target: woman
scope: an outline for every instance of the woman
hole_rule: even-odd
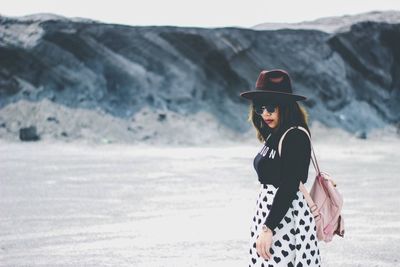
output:
[[[311,153],[311,143],[306,133],[299,129],[295,128],[289,131],[285,136],[282,142],[281,156],[278,152],[278,145],[280,138],[285,131],[292,126],[302,126],[310,133],[307,123],[307,115],[304,108],[300,107],[297,101],[306,100],[304,96],[293,94],[289,75],[285,70],[276,69],[261,72],[256,82],[255,90],[243,92],[239,95],[251,101],[249,118],[256,130],[257,138],[265,143],[254,159],[253,165],[257,173],[260,184],[260,189],[257,200],[251,227],[249,266],[321,266],[321,261],[316,232],[316,226],[314,218],[303,194],[299,189],[300,181],[306,184]]]

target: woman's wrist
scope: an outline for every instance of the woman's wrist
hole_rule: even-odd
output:
[[[267,225],[263,224],[262,227],[262,231],[266,233],[271,233],[272,235],[272,231]]]

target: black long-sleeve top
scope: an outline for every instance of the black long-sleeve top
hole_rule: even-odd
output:
[[[253,164],[258,176],[258,179],[261,184],[271,184],[278,188],[275,195],[271,208],[264,224],[272,230],[278,225],[285,215],[296,195],[299,188],[300,180],[303,184],[307,181],[311,152],[311,146],[310,141],[306,133],[296,128],[289,131],[285,136],[282,143],[281,156],[279,158],[278,149],[278,145],[281,135],[272,133],[264,143],[263,147],[257,154],[254,160]]]

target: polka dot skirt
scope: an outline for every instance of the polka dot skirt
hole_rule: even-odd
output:
[[[282,266],[321,266],[321,259],[316,232],[316,227],[314,218],[306,201],[302,192],[298,191],[296,196],[282,220],[273,231],[272,244],[270,249],[271,257],[268,261],[256,252],[256,241],[261,231],[261,227],[267,216],[272,205],[273,199],[278,188],[270,184],[262,185],[256,203],[255,213],[250,227],[251,235],[249,246],[249,266],[259,266],[263,267]]]

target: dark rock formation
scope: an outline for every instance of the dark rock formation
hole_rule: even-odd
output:
[[[40,139],[39,134],[38,136],[36,128],[35,126],[31,126],[29,127],[25,127],[20,129],[19,132],[19,137],[21,141],[36,141]]]
[[[172,123],[165,111],[174,112],[183,116],[205,111],[211,114],[223,125],[237,132],[249,129],[247,118],[248,102],[238,96],[240,92],[252,88],[261,69],[282,68],[288,70],[293,79],[294,92],[308,96],[308,100],[303,103],[308,109],[312,121],[317,120],[330,127],[339,127],[354,133],[380,127],[398,122],[400,117],[400,24],[365,22],[354,24],[349,30],[333,34],[315,30],[289,30],[263,31],[235,28],[218,28],[212,29],[173,27],[135,27],[94,22],[52,18],[41,19],[37,17],[21,19],[0,17],[0,109],[11,103],[24,99],[36,101],[46,98],[55,103],[72,108],[99,109],[120,119],[129,119],[146,106],[163,114],[156,119],[161,123]],[[48,118],[48,122],[56,125],[61,118]],[[126,126],[125,130],[133,133],[132,128]]]

